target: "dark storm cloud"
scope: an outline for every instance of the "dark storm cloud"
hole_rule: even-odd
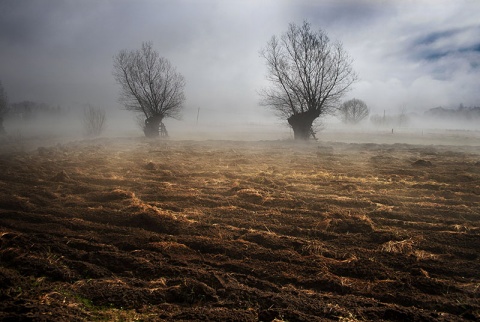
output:
[[[419,37],[414,41],[414,45],[418,46],[423,45],[429,45],[446,38],[450,38],[450,37],[459,33],[463,30],[461,29],[450,29],[452,30],[435,31]]]
[[[195,33],[193,29],[188,30],[188,23],[196,20],[191,11],[185,10],[184,5],[175,5],[175,1],[163,2],[148,1],[143,7],[135,1],[101,1],[93,0],[75,1],[71,0],[63,1],[54,0],[18,1],[5,0],[0,3],[0,58],[2,62],[1,77],[7,85],[14,99],[25,99],[45,101],[50,104],[75,105],[98,101],[103,105],[116,105],[114,83],[111,76],[113,55],[121,49],[138,47],[142,41],[153,40],[160,49],[162,56],[181,51]],[[201,13],[201,8],[197,8],[196,13]]]
[[[354,32],[353,28],[370,24],[393,12],[394,7],[392,6],[393,2],[365,1],[357,1],[351,0],[337,1],[330,0],[326,1],[300,1],[298,5],[298,15],[304,19],[307,19],[322,28],[328,28],[334,31],[338,28],[345,30],[350,30]]]
[[[422,62],[424,69],[436,79],[443,80],[451,80],[458,76],[459,71],[470,73],[479,73],[478,67],[480,63],[480,42],[476,35],[480,34],[480,24],[461,27],[429,31],[425,30],[423,33],[412,39],[405,52],[410,61],[415,61]]]
[[[9,0],[2,0],[0,3],[0,39],[2,45],[19,46],[31,46],[41,43],[52,33],[64,33],[57,23],[69,18],[67,14],[69,1],[39,1],[27,0],[23,1]],[[80,7],[73,9],[77,12],[81,12]]]
[[[94,29],[98,32],[104,27],[98,24],[102,22],[99,15],[95,15],[95,10],[101,10],[102,6],[93,7],[93,1],[65,1],[51,0],[47,1],[43,0],[35,1],[30,0],[20,1],[5,0],[0,3],[0,40],[3,44],[20,48],[46,47],[53,44],[72,45],[79,40],[82,35],[87,35],[91,37],[95,37]],[[107,26],[109,21],[103,21]]]
[[[480,25],[472,27],[460,28],[431,32],[425,35],[422,35],[413,40],[413,42],[410,48],[413,57],[417,59],[423,59],[433,61],[443,58],[450,55],[464,55],[466,59],[468,59],[468,55],[478,53],[480,52],[480,43],[478,38],[473,38],[468,35],[480,34]]]
[[[438,50],[430,51],[426,50],[421,53],[419,58],[424,59],[430,61],[436,61],[445,57],[450,56],[465,55],[465,59],[469,54],[480,54],[480,43],[471,46],[456,48],[448,50]],[[476,66],[473,61],[469,63],[473,66]]]

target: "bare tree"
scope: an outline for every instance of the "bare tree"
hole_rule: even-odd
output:
[[[337,114],[344,123],[351,124],[356,124],[366,118],[369,114],[369,109],[365,102],[359,99],[353,99],[343,102],[338,108]]]
[[[405,126],[408,124],[409,120],[409,118],[407,114],[407,108],[404,104],[400,109],[400,113],[398,116],[398,126],[401,127]]]
[[[178,118],[185,99],[184,93],[185,81],[182,75],[178,73],[168,60],[160,56],[152,47],[152,42],[144,42],[141,49],[129,51],[125,50],[120,51],[114,58],[114,74],[115,79],[121,86],[121,99],[126,109],[143,113],[145,120],[144,132],[147,137],[155,137],[160,135],[160,127],[164,128],[162,121],[167,117]]]
[[[8,99],[5,91],[1,82],[0,83],[0,134],[4,134],[5,132],[4,126],[3,125],[3,121],[5,116],[9,110],[8,103]]]
[[[267,79],[273,84],[271,88],[262,91],[262,105],[269,106],[282,118],[286,118],[293,130],[295,139],[307,140],[311,134],[312,123],[319,117],[332,112],[340,99],[347,91],[352,84],[356,81],[357,77],[351,66],[351,60],[339,42],[331,42],[326,33],[321,29],[317,32],[312,31],[309,23],[305,21],[301,27],[291,23],[287,31],[280,38],[273,36],[261,53],[266,62],[268,68]]]
[[[101,109],[88,105],[84,110],[83,117],[83,121],[85,133],[88,136],[99,136],[103,131],[105,127],[105,123],[106,115],[105,110]]]

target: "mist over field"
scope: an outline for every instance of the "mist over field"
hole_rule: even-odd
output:
[[[480,141],[480,132],[478,128],[478,123],[474,120],[458,120],[429,118],[423,116],[411,115],[407,124],[400,126],[394,123],[388,124],[374,124],[369,118],[356,125],[344,124],[336,117],[332,116],[326,118],[323,122],[316,125],[318,142],[374,143],[383,144],[405,143],[410,144],[471,145],[478,146]],[[171,140],[220,140],[253,141],[264,140],[271,141],[289,141],[293,139],[293,133],[290,127],[284,121],[275,119],[263,121],[233,122],[225,122],[212,120],[204,121],[200,117],[198,123],[194,117],[189,119],[185,117],[181,120],[169,120],[165,121]],[[12,144],[16,142],[21,142],[20,147],[31,149],[40,146],[62,144],[72,141],[91,138],[85,134],[83,124],[82,113],[71,112],[64,115],[50,116],[40,115],[30,120],[25,120],[21,118],[8,118],[5,127],[8,134],[4,137],[2,142]],[[140,126],[131,112],[120,110],[107,110],[105,129],[100,136],[105,138],[130,137],[144,137]]]
[[[72,137],[82,137],[81,114],[86,105],[106,110],[106,126],[103,136],[142,136],[134,113],[124,111],[119,100],[120,88],[112,76],[114,56],[122,49],[137,49],[145,41],[151,41],[155,50],[168,59],[186,79],[185,102],[180,120],[166,119],[165,123],[172,138],[238,139],[243,140],[292,138],[292,134],[286,121],[276,118],[272,110],[259,105],[259,91],[269,85],[266,79],[266,67],[259,53],[271,36],[282,34],[290,22],[299,23],[307,19],[314,29],[322,28],[332,39],[341,41],[353,61],[353,68],[360,77],[343,99],[358,98],[366,102],[370,110],[370,116],[357,127],[343,127],[337,117],[328,117],[321,122],[319,138],[328,137],[329,132],[343,129],[354,132],[400,130],[418,133],[432,129],[477,131],[479,122],[474,120],[457,120],[426,117],[424,112],[437,107],[456,109],[460,106],[475,107],[480,105],[478,88],[480,52],[477,34],[480,29],[477,15],[480,5],[477,1],[317,1],[221,1],[215,0],[193,1],[59,1],[55,0],[25,1],[4,0],[0,5],[0,78],[10,103],[29,101],[63,109],[66,113],[52,117],[42,117],[24,122],[17,115],[6,119],[5,126],[8,133],[20,136],[38,135]],[[375,125],[370,118],[375,115],[393,117],[402,113],[408,115],[409,123]]]

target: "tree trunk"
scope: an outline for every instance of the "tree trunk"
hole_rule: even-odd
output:
[[[294,134],[294,140],[308,140],[312,133],[311,128],[312,130],[312,125],[314,121],[318,116],[316,112],[303,112],[305,113],[297,114],[293,115],[288,118],[288,122],[291,126],[293,130]]]
[[[163,117],[162,117],[158,115],[154,115],[146,119],[145,122],[144,133],[146,137],[154,138],[155,137],[159,137],[160,133],[160,124],[162,123]]]

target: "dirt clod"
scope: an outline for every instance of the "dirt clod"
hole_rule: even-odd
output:
[[[412,163],[413,166],[426,167],[431,167],[433,165],[431,161],[420,159]]]
[[[157,169],[157,165],[156,164],[152,162],[148,162],[145,166],[145,169],[148,170],[152,171]]]
[[[70,178],[66,172],[67,171],[63,170],[57,173],[57,174],[53,176],[51,180],[54,181],[59,182],[63,182],[69,180],[70,180]]]

